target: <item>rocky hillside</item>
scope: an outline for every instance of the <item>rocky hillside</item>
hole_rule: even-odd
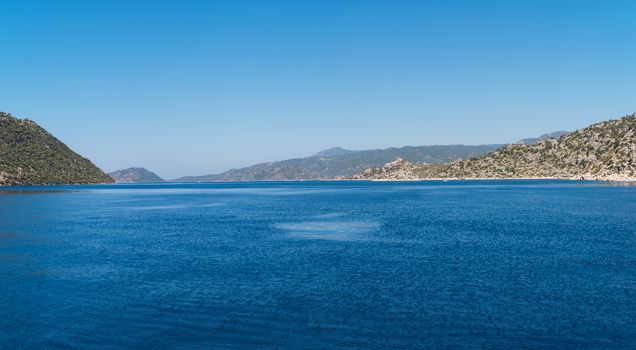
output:
[[[377,168],[368,169],[359,174],[353,176],[353,179],[382,180],[414,180],[418,179],[415,171],[417,166],[401,158],[396,158],[395,160]]]
[[[611,120],[592,125],[586,128],[566,134],[556,139],[550,139],[530,145],[514,144],[505,146],[497,150],[473,159],[456,161],[444,166],[423,164],[415,166],[410,165],[394,168],[391,173],[385,174],[386,179],[400,178],[406,180],[414,178],[422,179],[441,178],[484,178],[488,179],[523,178],[595,179],[613,181],[636,181],[636,113],[617,120]],[[378,179],[372,176],[376,172],[364,172],[355,178]]]
[[[32,121],[24,119],[18,119],[7,113],[0,112],[0,185],[33,185],[58,184],[113,183],[112,179],[93,164],[87,159],[82,157],[73,151],[45,130]]]
[[[107,174],[111,177],[118,183],[147,183],[164,182],[164,180],[153,172],[141,167],[133,167],[125,169],[116,171]]]
[[[427,179],[436,179],[441,177],[440,173],[449,167],[447,164],[414,164],[401,158],[397,158],[381,167],[368,169],[349,178],[355,180],[370,180],[393,181],[403,181]]]
[[[366,169],[378,167],[399,157],[414,163],[428,163],[433,164],[444,163],[460,159],[466,159],[484,154],[500,147],[502,145],[480,145],[476,146],[456,145],[435,145],[433,146],[424,146],[355,151],[347,150],[338,147],[320,152],[313,156],[259,164],[244,168],[230,170],[220,174],[184,177],[171,181],[182,182],[242,181],[264,180],[332,179],[350,177]]]

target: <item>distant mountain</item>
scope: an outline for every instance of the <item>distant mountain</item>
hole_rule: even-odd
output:
[[[146,183],[162,182],[166,181],[154,173],[144,168],[140,167],[132,167],[126,169],[115,171],[108,174],[111,177],[118,183]]]
[[[522,139],[517,142],[517,144],[530,145],[535,144],[541,141],[544,141],[550,139],[557,139],[562,136],[568,133],[567,131],[558,131],[550,133],[544,134],[536,138],[528,138]]]
[[[336,148],[332,148],[317,152],[312,156],[317,157],[333,157],[340,156],[357,152],[357,151],[350,150],[344,149],[340,147],[334,147]]]
[[[244,168],[230,170],[220,174],[183,177],[172,181],[179,182],[245,181],[262,180],[291,180],[314,179],[329,179],[349,177],[368,168],[377,167],[399,157],[414,163],[444,163],[456,160],[479,156],[500,147],[502,145],[481,145],[477,146],[455,145],[437,145],[433,146],[426,146],[394,148],[357,151],[349,151],[342,149],[328,151],[326,156],[313,156],[259,164]]]
[[[64,144],[34,122],[26,119],[18,119],[7,113],[0,112],[0,185],[47,185],[68,184],[113,183],[112,179],[87,159],[82,157],[70,149]]]
[[[400,163],[389,167],[367,170],[355,176],[354,179],[386,179],[390,180],[401,179],[408,180],[412,179],[453,178],[465,179],[472,178],[497,179],[540,178],[589,179],[616,181],[636,181],[636,113],[616,120],[605,121],[564,135],[557,139],[550,139],[530,145],[517,144],[507,145],[497,150],[473,159],[456,161],[446,165],[434,165],[426,164],[414,166],[410,164]]]

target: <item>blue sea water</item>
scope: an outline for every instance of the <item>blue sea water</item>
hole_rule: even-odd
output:
[[[175,348],[186,349],[384,349],[460,348],[479,349],[630,349],[636,344],[636,186],[591,182],[549,181],[472,181],[380,183],[378,182],[283,182],[77,186],[13,188],[0,191],[0,349],[114,349]]]

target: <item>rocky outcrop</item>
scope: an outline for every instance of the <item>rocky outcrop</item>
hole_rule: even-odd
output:
[[[401,158],[397,158],[392,161],[378,168],[368,169],[357,175],[353,176],[353,179],[360,180],[360,179],[371,180],[414,180],[420,178],[416,175],[415,171],[417,167],[411,163]]]

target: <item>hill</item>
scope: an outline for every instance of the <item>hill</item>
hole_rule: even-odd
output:
[[[118,183],[150,183],[162,182],[166,181],[154,173],[142,167],[132,167],[126,169],[115,171],[108,174],[111,177]]]
[[[112,179],[87,159],[82,157],[70,149],[64,144],[34,122],[26,119],[18,119],[7,113],[0,112],[0,185],[23,185],[113,183]]]
[[[456,161],[444,166],[424,164],[414,166],[406,164],[394,169],[392,173],[382,175],[387,179],[397,179],[467,178],[502,179],[529,178],[551,178],[620,181],[636,181],[636,114],[632,114],[619,119],[602,122],[564,135],[556,139],[550,139],[531,145],[516,144],[508,145],[489,153],[473,159]],[[378,179],[379,171],[367,171],[353,177],[357,179]],[[407,174],[400,177],[394,176],[395,172]]]
[[[480,145],[476,146],[456,145],[435,145],[431,146],[406,147],[370,150],[352,151],[341,149],[333,149],[319,153],[328,155],[306,157],[259,164],[244,168],[230,170],[220,174],[183,177],[172,181],[179,182],[245,181],[262,180],[290,180],[313,179],[334,179],[350,177],[366,169],[380,166],[398,157],[414,163],[444,163],[460,159],[465,159],[481,155],[500,147],[502,145]]]
[[[544,141],[550,139],[556,139],[568,133],[567,131],[555,131],[557,132],[547,133],[535,138],[528,138],[522,139],[517,142],[518,144],[529,145],[535,144],[541,141]]]
[[[349,150],[345,149],[341,147],[335,147],[329,149],[323,150],[318,152],[313,155],[315,157],[331,157],[340,156],[357,152],[359,151]]]

